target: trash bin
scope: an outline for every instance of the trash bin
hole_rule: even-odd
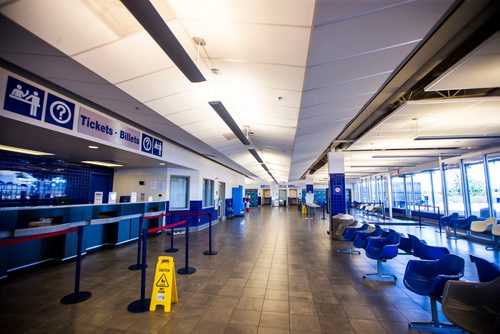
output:
[[[341,240],[342,238],[342,234],[344,230],[347,226],[351,226],[356,224],[357,222],[355,221],[353,216],[346,214],[338,214],[334,216],[332,216],[330,227],[330,236],[335,240]]]

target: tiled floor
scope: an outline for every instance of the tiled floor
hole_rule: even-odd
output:
[[[80,304],[63,306],[58,300],[73,290],[74,263],[56,265],[18,275],[2,283],[0,294],[0,332],[5,333],[278,333],[418,333],[408,330],[407,321],[429,320],[430,316],[428,299],[409,292],[402,284],[404,269],[411,256],[399,256],[383,265],[398,276],[397,283],[362,280],[362,273],[375,271],[375,262],[362,255],[338,255],[334,250],[346,247],[343,242],[329,240],[326,231],[327,225],[319,213],[311,222],[302,218],[296,209],[274,208],[253,209],[246,217],[227,220],[214,228],[214,247],[219,253],[215,256],[205,256],[201,253],[208,248],[207,230],[191,234],[190,265],[198,269],[194,275],[176,275],[180,303],[173,305],[171,313],[164,313],[160,306],[156,312],[133,314],[127,311],[128,304],[139,298],[140,273],[127,270],[128,265],[135,261],[136,243],[88,254],[83,260],[81,288],[92,292],[92,298]],[[476,280],[475,269],[467,258],[469,253],[500,263],[499,253],[484,250],[484,245],[474,244],[465,240],[449,240],[432,227],[394,226],[397,231],[413,233],[427,240],[429,244],[446,245],[452,252],[466,258],[465,279]],[[149,240],[146,296],[150,296],[155,260],[169,244],[168,236],[160,235]],[[182,250],[174,255],[177,269],[184,264],[184,236],[178,236],[175,243]]]

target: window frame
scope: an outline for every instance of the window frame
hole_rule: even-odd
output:
[[[169,192],[169,211],[180,211],[189,210],[190,200],[190,176],[182,175],[170,175]],[[186,202],[186,206],[184,207],[172,207],[172,179],[174,178],[180,178],[185,179],[187,180],[186,189],[186,199],[185,197]]]

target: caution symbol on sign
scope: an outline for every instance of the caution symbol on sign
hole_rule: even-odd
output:
[[[169,286],[166,275],[164,274],[162,274],[162,275],[158,281],[156,282],[156,286],[159,287],[169,287]]]

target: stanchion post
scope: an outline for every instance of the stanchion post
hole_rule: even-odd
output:
[[[173,228],[172,226],[171,231],[170,248],[165,249],[165,252],[168,253],[173,253],[178,251],[178,249],[176,248],[174,248],[174,226]],[[170,216],[170,223],[173,223],[173,212]]]
[[[442,232],[441,221],[440,208],[439,206],[437,207],[438,211],[438,220],[439,232],[437,231],[435,231],[441,234]]]
[[[418,207],[419,223],[419,228],[422,229],[421,214],[421,206],[419,203]]]
[[[81,259],[83,239],[83,230],[84,226],[78,226],[77,235],[77,250],[76,259],[75,282],[75,286],[74,293],[67,295],[62,298],[60,302],[63,304],[74,304],[82,302],[87,300],[91,297],[91,293],[87,291],[80,291],[80,285],[81,263]]]
[[[138,241],[137,256],[137,260],[136,264],[131,265],[127,268],[132,271],[135,270],[140,270],[142,267],[140,261],[141,254],[142,236],[141,236],[143,224],[143,217],[142,215],[139,219],[138,236]]]
[[[210,212],[208,213],[209,227],[209,250],[202,253],[205,255],[216,255],[217,253],[217,251],[213,251],[212,248],[212,216]]]
[[[147,233],[148,235],[147,229],[144,229],[139,232],[143,239],[142,244],[142,257],[141,278],[140,299],[133,302],[128,305],[128,311],[132,313],[141,313],[145,312],[149,310],[151,300],[145,298],[145,291],[146,271],[147,263],[146,265],[147,251]]]
[[[196,272],[196,269],[192,267],[189,267],[189,219],[186,219],[186,223],[185,242],[185,267],[180,269],[176,272],[182,275],[192,274]]]
[[[322,214],[323,214],[321,219],[323,220],[327,219],[325,217],[325,212],[326,204],[323,203],[322,210]]]

